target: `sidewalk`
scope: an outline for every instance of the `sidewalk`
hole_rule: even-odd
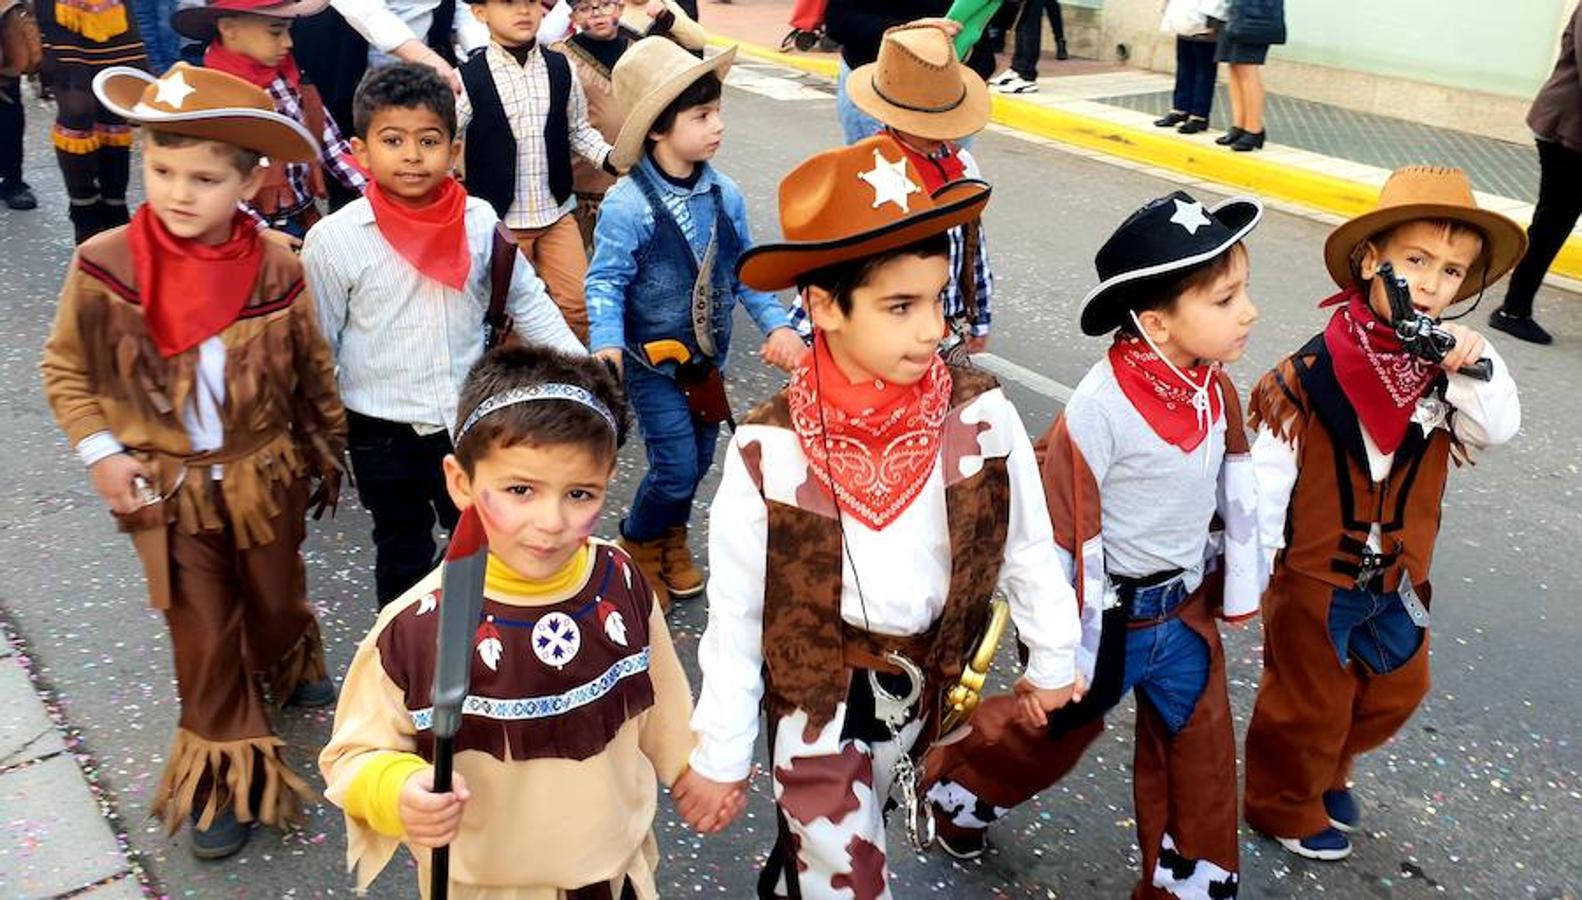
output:
[[[1292,203],[1342,220],[1370,208],[1391,169],[1414,163],[1435,163],[1463,168],[1478,188],[1477,201],[1526,225],[1531,219],[1538,186],[1536,147],[1359,112],[1270,93],[1265,113],[1271,140],[1261,152],[1235,153],[1212,143],[1228,124],[1229,102],[1223,83],[1218,89],[1209,132],[1187,137],[1151,124],[1170,107],[1173,76],[1091,60],[1055,61],[1048,37],[1040,66],[1039,93],[1015,97],[994,94],[992,120],[1003,126],[1138,164]],[[788,27],[790,0],[735,0],[729,4],[704,0],[701,16],[718,43],[738,43],[742,54],[834,79],[839,57],[826,53],[780,53],[777,48]],[[1579,226],[1556,259],[1550,275],[1582,280],[1582,230]],[[1582,285],[1559,283],[1575,291]]]
[[[138,900],[146,895],[136,868],[126,855],[125,841],[111,826],[109,801],[95,789],[80,767],[87,761],[75,754],[76,739],[67,733],[32,677],[32,662],[14,643],[4,623],[0,623],[0,709],[7,711],[0,723],[0,826],[7,838],[0,842],[0,895],[9,898],[71,898],[75,900]]]

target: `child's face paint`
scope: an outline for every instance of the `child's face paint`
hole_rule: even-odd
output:
[[[596,529],[613,466],[581,447],[572,445],[521,445],[495,449],[477,462],[471,482],[473,499],[488,537],[490,551],[527,579],[547,579],[562,568]]]

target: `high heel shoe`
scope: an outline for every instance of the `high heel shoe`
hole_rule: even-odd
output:
[[[1185,122],[1176,130],[1181,134],[1194,134],[1206,131],[1208,127],[1208,122],[1206,118],[1195,116],[1189,116]]]
[[[1172,110],[1160,118],[1154,121],[1154,126],[1164,128],[1173,127],[1179,125],[1189,119],[1188,114],[1174,110]]]
[[[1225,134],[1215,139],[1215,143],[1221,146],[1229,146],[1235,143],[1243,135],[1247,133],[1238,126],[1233,126],[1227,130]]]
[[[1231,149],[1236,152],[1248,152],[1260,149],[1264,146],[1266,134],[1265,130],[1255,133],[1245,132],[1231,145]]]

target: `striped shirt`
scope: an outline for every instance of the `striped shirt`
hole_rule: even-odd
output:
[[[522,65],[498,43],[492,41],[486,51],[491,76],[517,145],[516,184],[515,198],[503,218],[507,226],[514,229],[546,228],[575,209],[575,194],[558,203],[550,189],[548,152],[544,136],[551,100],[548,70],[542,50],[535,44]],[[574,67],[570,67],[571,81],[566,113],[571,151],[600,167],[612,148],[588,120],[588,103]],[[464,134],[472,114],[471,101],[464,93],[457,101],[459,132]]]
[[[457,291],[421,274],[382,237],[367,199],[359,199],[317,223],[307,234],[301,258],[317,306],[322,329],[335,358],[342,400],[347,408],[367,416],[431,428],[454,428],[459,390],[468,371],[484,352],[484,317],[490,296],[489,271],[497,216],[486,201],[468,197],[464,216],[472,264],[464,290]],[[507,308],[522,339],[580,355],[587,352],[573,335],[530,264],[518,254]]]

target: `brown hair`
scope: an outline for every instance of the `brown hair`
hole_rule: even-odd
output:
[[[1145,279],[1120,287],[1122,307],[1138,314],[1148,311],[1172,312],[1182,296],[1189,292],[1208,286],[1228,272],[1235,256],[1248,254],[1245,245],[1239,241],[1209,260],[1194,266]],[[1118,328],[1123,334],[1136,336],[1136,327],[1128,316],[1121,320]]]
[[[472,476],[477,462],[494,451],[515,445],[570,445],[583,448],[599,460],[612,462],[628,431],[629,414],[623,392],[613,372],[602,362],[591,357],[575,357],[540,346],[507,346],[489,351],[470,371],[461,388],[457,411],[457,429],[486,399],[516,388],[549,383],[569,384],[588,391],[609,410],[617,425],[614,435],[605,419],[593,410],[571,400],[549,400],[520,403],[505,407],[480,418],[464,436],[456,436],[455,455],[465,471]]]
[[[244,178],[252,174],[262,159],[261,153],[221,141],[184,135],[145,126],[144,130],[147,140],[160,147],[171,148],[180,148],[205,144],[213,145],[222,154],[228,156],[231,163],[241,174]]]

